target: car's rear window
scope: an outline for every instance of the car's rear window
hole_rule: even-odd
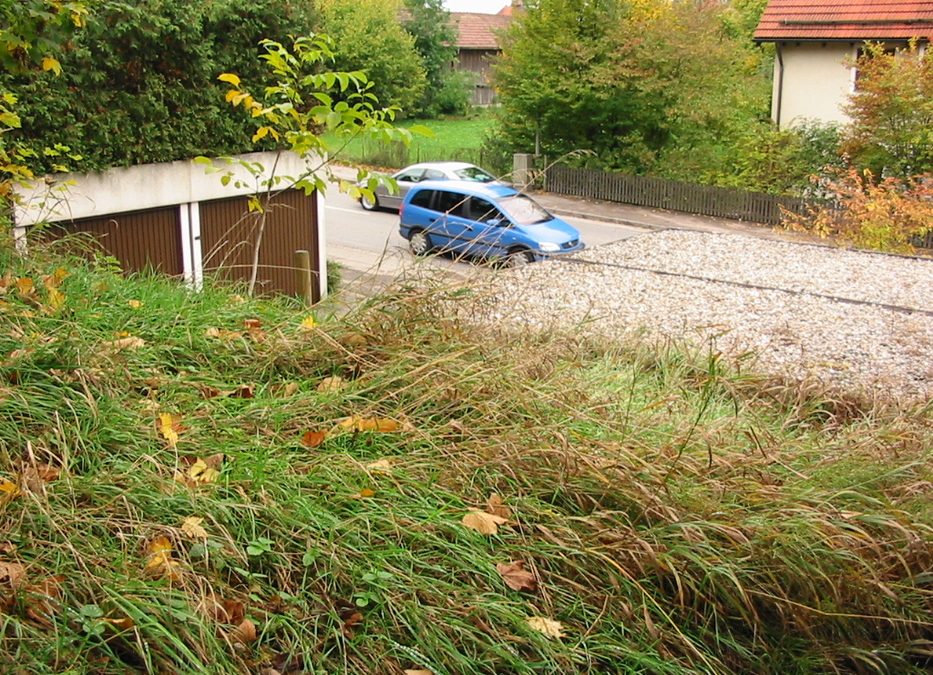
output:
[[[477,167],[468,167],[457,170],[454,172],[460,179],[465,180],[486,183],[494,181],[495,177],[483,170]]]
[[[521,225],[526,225],[548,221],[553,219],[553,216],[542,207],[530,198],[521,194],[499,200],[499,204],[504,211],[510,216],[513,221]]]
[[[436,210],[459,216],[465,215],[465,203],[469,197],[460,193],[442,190],[438,190],[434,208]]]

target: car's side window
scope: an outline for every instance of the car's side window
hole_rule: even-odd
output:
[[[445,174],[441,171],[434,169],[427,169],[424,173],[423,180],[441,180],[445,179]]]
[[[447,191],[438,191],[434,210],[446,212],[450,215],[466,217],[465,203],[467,202],[467,196],[459,193]]]
[[[415,183],[420,181],[425,173],[424,169],[419,169],[405,172],[396,176],[396,180],[400,182],[410,182]]]
[[[502,214],[493,204],[486,200],[478,197],[471,197],[469,204],[469,217],[473,220],[485,223],[493,219],[505,220]]]
[[[410,204],[425,208],[431,208],[431,202],[434,195],[434,190],[420,190],[413,195],[410,201]]]

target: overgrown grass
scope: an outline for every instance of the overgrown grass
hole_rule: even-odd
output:
[[[366,143],[361,140],[353,140],[339,156],[340,160],[367,164],[388,169],[397,169],[416,162],[457,160],[488,166],[493,157],[487,157],[483,150],[483,139],[492,119],[488,113],[481,111],[473,116],[467,117],[421,120],[402,120],[397,125],[404,128],[425,127],[431,132],[427,135],[416,133],[408,147],[401,144]]]
[[[926,672],[931,656],[931,410],[873,411],[730,370],[713,355],[676,349],[618,348],[557,336],[517,337],[485,332],[434,315],[444,288],[399,287],[336,320],[319,311],[315,328],[300,326],[308,313],[291,303],[244,299],[218,287],[195,293],[161,277],[120,276],[105,268],[44,252],[24,261],[5,251],[0,314],[0,476],[6,479],[0,512],[1,670],[29,672],[165,672],[398,673],[410,667],[440,673]],[[494,492],[507,505],[509,524],[487,537],[461,524],[470,509],[483,509]],[[539,581],[535,592],[510,591],[495,565],[520,559]],[[550,639],[527,624],[530,616],[560,621],[565,637]],[[206,537],[191,531],[189,517],[201,518]],[[162,414],[171,415],[178,444],[173,445]],[[338,420],[360,417],[341,431]],[[364,430],[376,418],[384,430]]]

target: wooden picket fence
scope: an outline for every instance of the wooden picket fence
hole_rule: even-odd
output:
[[[630,175],[597,170],[572,168],[553,164],[545,173],[545,189],[555,193],[676,211],[774,225],[780,224],[782,208],[801,214],[807,205],[806,200],[735,189],[687,183],[654,177]]]

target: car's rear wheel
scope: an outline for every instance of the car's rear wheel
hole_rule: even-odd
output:
[[[409,241],[410,245],[410,249],[414,255],[419,256],[427,255],[432,248],[432,244],[429,235],[425,232],[421,230],[412,231]]]
[[[504,260],[504,266],[511,269],[523,267],[534,261],[533,253],[526,249],[511,249]]]
[[[374,195],[371,197],[365,195],[359,198],[360,203],[363,209],[369,211],[373,211],[379,207],[378,198]]]

